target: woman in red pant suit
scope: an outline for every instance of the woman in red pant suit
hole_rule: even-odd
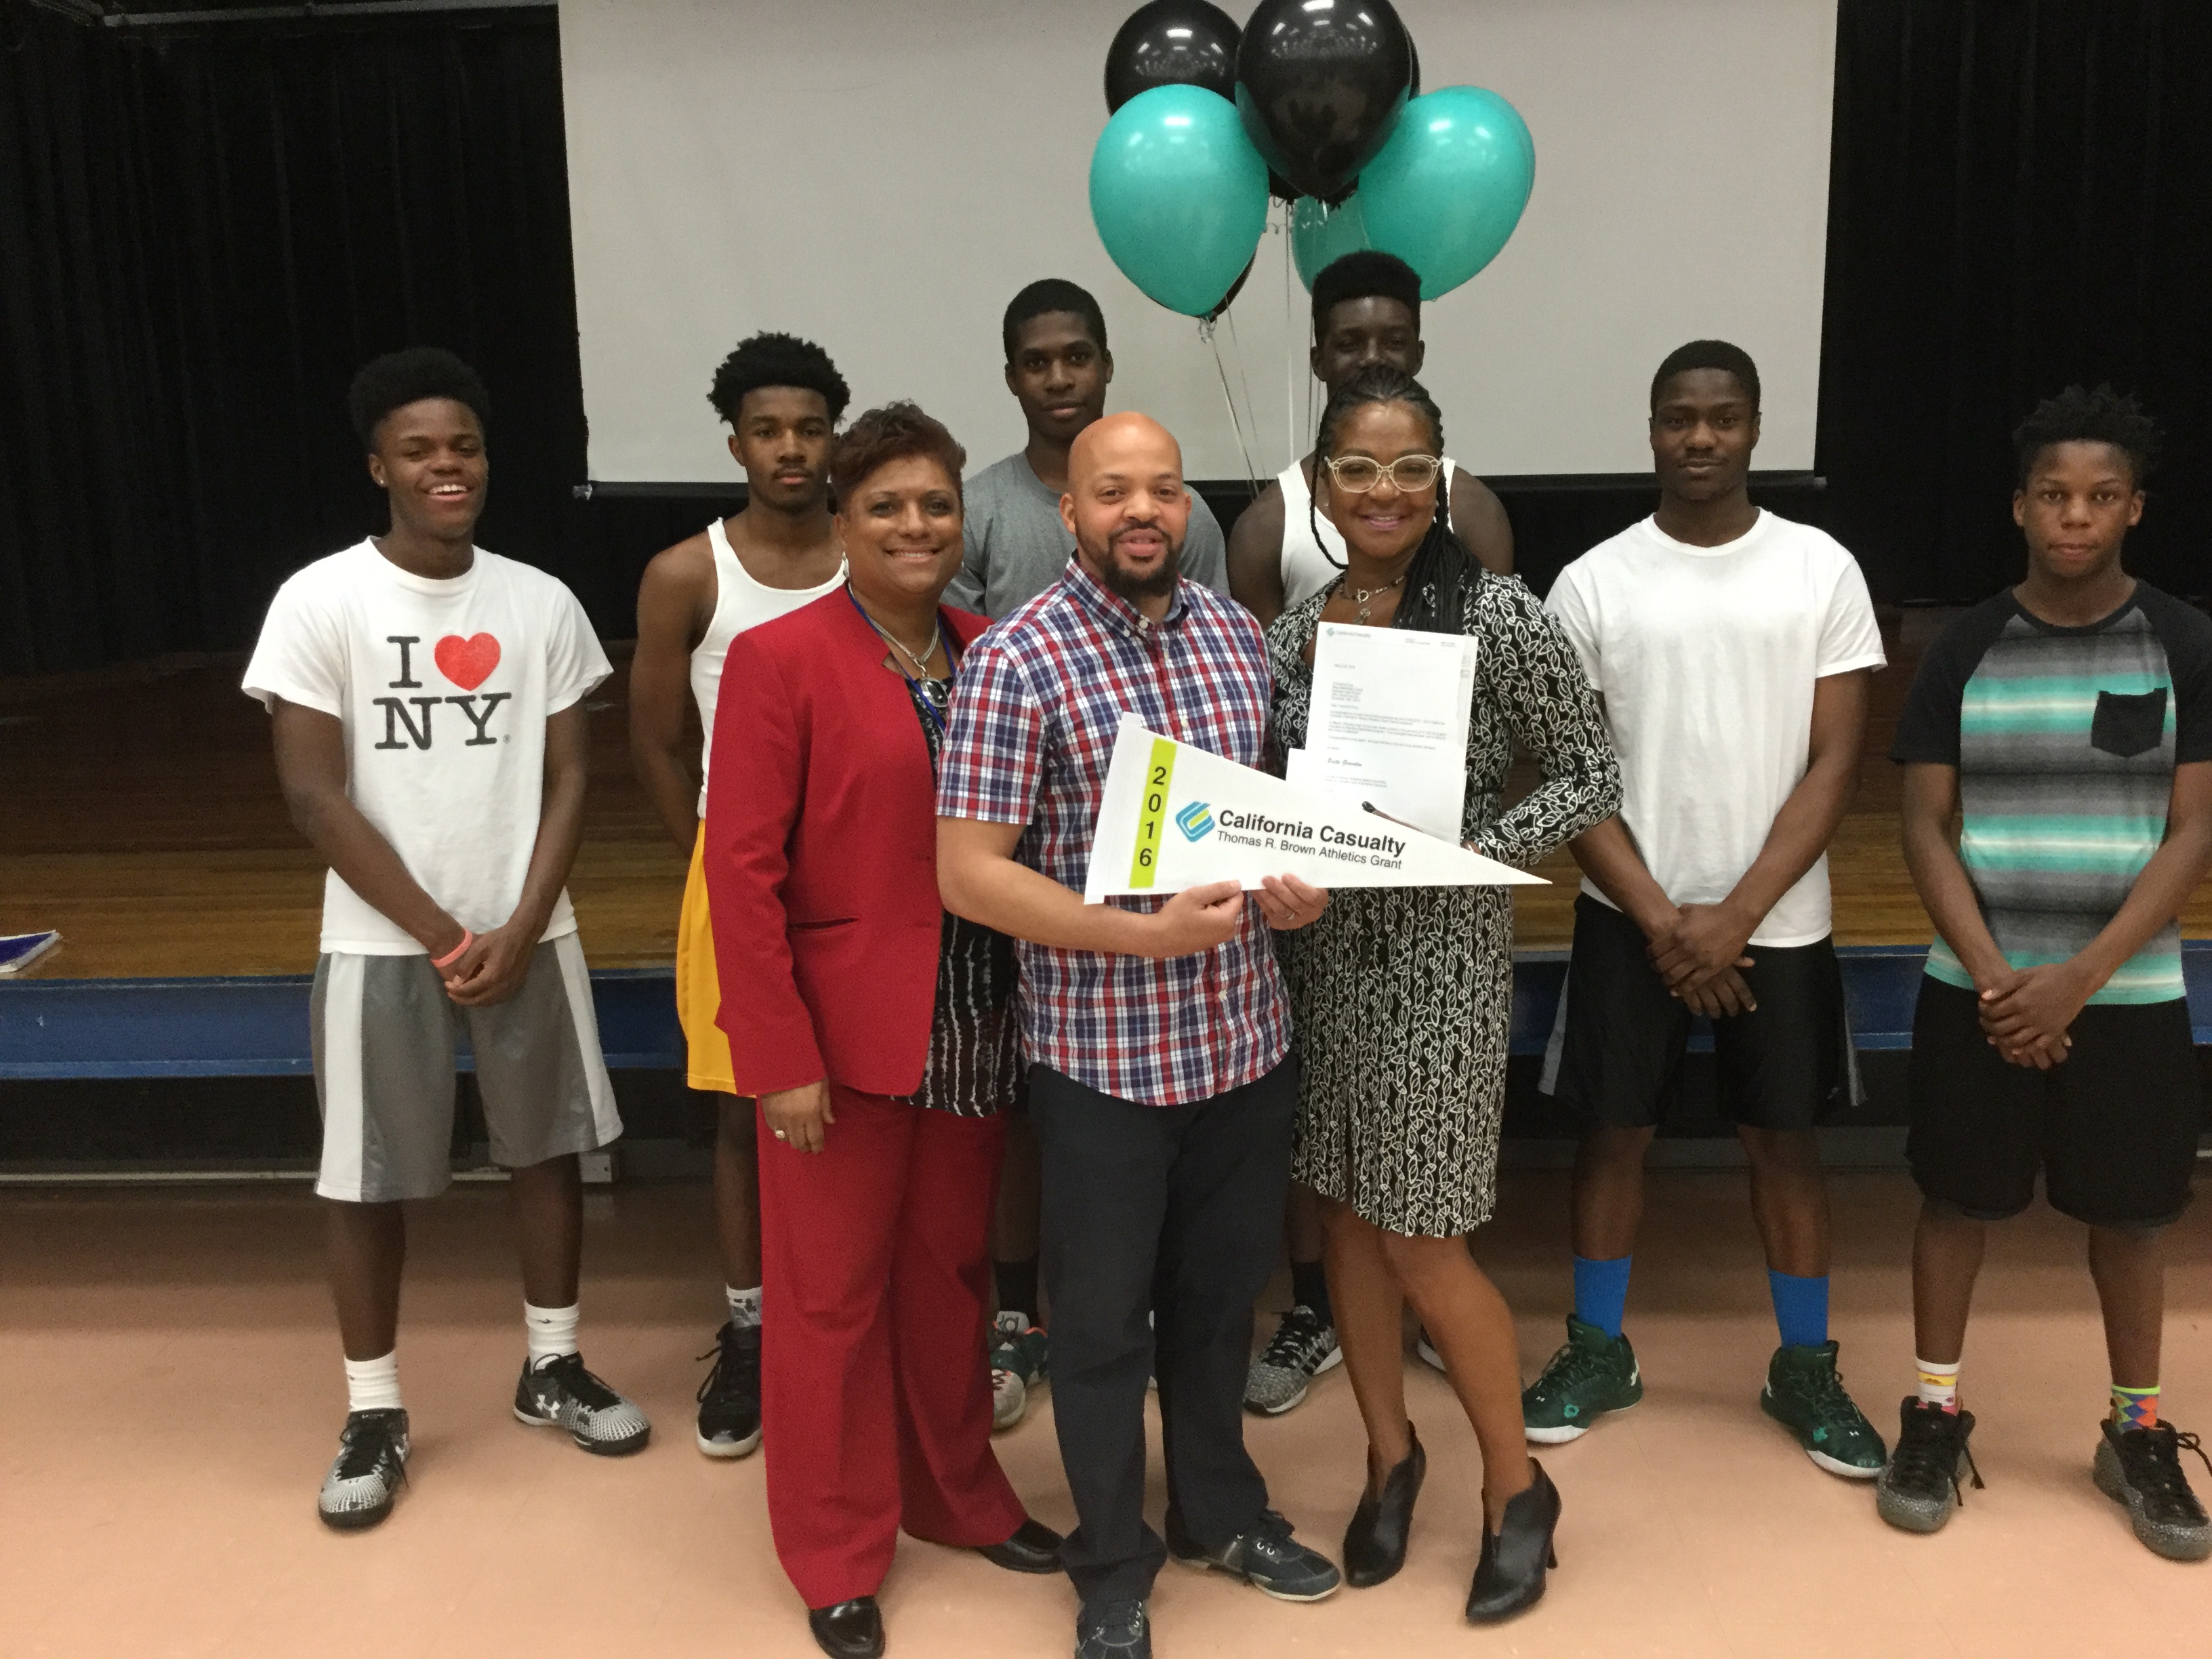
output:
[[[736,638],[717,707],[704,862],[738,1092],[758,1097],[763,1268],[763,1406],[768,1500],[777,1551],[823,1650],[839,1657],[881,1654],[884,1638],[875,1595],[891,1561],[896,1532],[979,1552],[1014,1571],[1056,1572],[1059,1535],[1028,1518],[994,1455],[986,1351],[988,1218],[1018,1063],[1011,945],[1004,937],[942,910],[934,872],[933,770],[959,659],[986,619],[938,605],[962,560],[961,449],[944,427],[907,403],[861,415],[838,441],[831,464],[850,586]]]

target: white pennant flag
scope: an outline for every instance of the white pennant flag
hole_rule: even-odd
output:
[[[1364,810],[1360,805],[1262,773],[1147,730],[1136,715],[1123,714],[1097,823],[1085,890],[1087,903],[1119,895],[1166,894],[1227,879],[1256,890],[1264,877],[1294,874],[1319,887],[1545,884],[1541,878]]]

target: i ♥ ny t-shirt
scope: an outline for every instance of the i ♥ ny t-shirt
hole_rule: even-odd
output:
[[[349,796],[419,883],[454,919],[479,933],[506,923],[521,896],[542,810],[545,722],[606,678],[611,669],[575,597],[553,576],[478,549],[466,574],[432,580],[401,570],[367,540],[296,571],[274,597],[242,688],[268,707],[276,697],[338,718],[343,727]],[[354,892],[333,871],[326,875],[321,951],[382,955],[422,954],[422,946]],[[575,931],[574,914],[564,890],[543,937],[549,939]]]

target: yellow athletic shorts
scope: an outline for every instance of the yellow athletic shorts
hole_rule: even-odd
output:
[[[703,872],[703,829],[695,845],[684,895],[676,944],[675,982],[679,1020],[686,1039],[688,1083],[694,1089],[735,1094],[732,1057],[727,1037],[716,1023],[720,999],[708,891]]]

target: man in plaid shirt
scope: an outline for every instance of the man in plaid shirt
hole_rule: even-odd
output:
[[[1255,1299],[1273,1268],[1288,1171],[1296,1095],[1285,996],[1267,931],[1310,923],[1328,895],[1291,876],[1248,896],[1234,882],[1086,907],[1080,895],[1111,753],[1124,710],[1156,731],[1251,767],[1263,759],[1272,684],[1261,635],[1243,610],[1177,574],[1190,504],[1174,438],[1146,417],[1127,413],[1095,422],[1075,442],[1062,512],[1078,550],[1059,583],[989,629],[963,660],[940,774],[939,878],[946,907],[1018,940],[1032,1119],[1043,1151],[1043,1270],[1053,1319],[1054,1420],[1079,1522],[1061,1554],[1079,1595],[1078,1659],[1145,1659],[1151,1650],[1145,1601],[1165,1555],[1229,1572],[1285,1600],[1317,1600],[1338,1588],[1337,1568],[1291,1538],[1243,1447],[1242,1401]],[[1155,1370],[1166,1428],[1170,1498],[1165,1546],[1144,1522],[1145,1393]]]

